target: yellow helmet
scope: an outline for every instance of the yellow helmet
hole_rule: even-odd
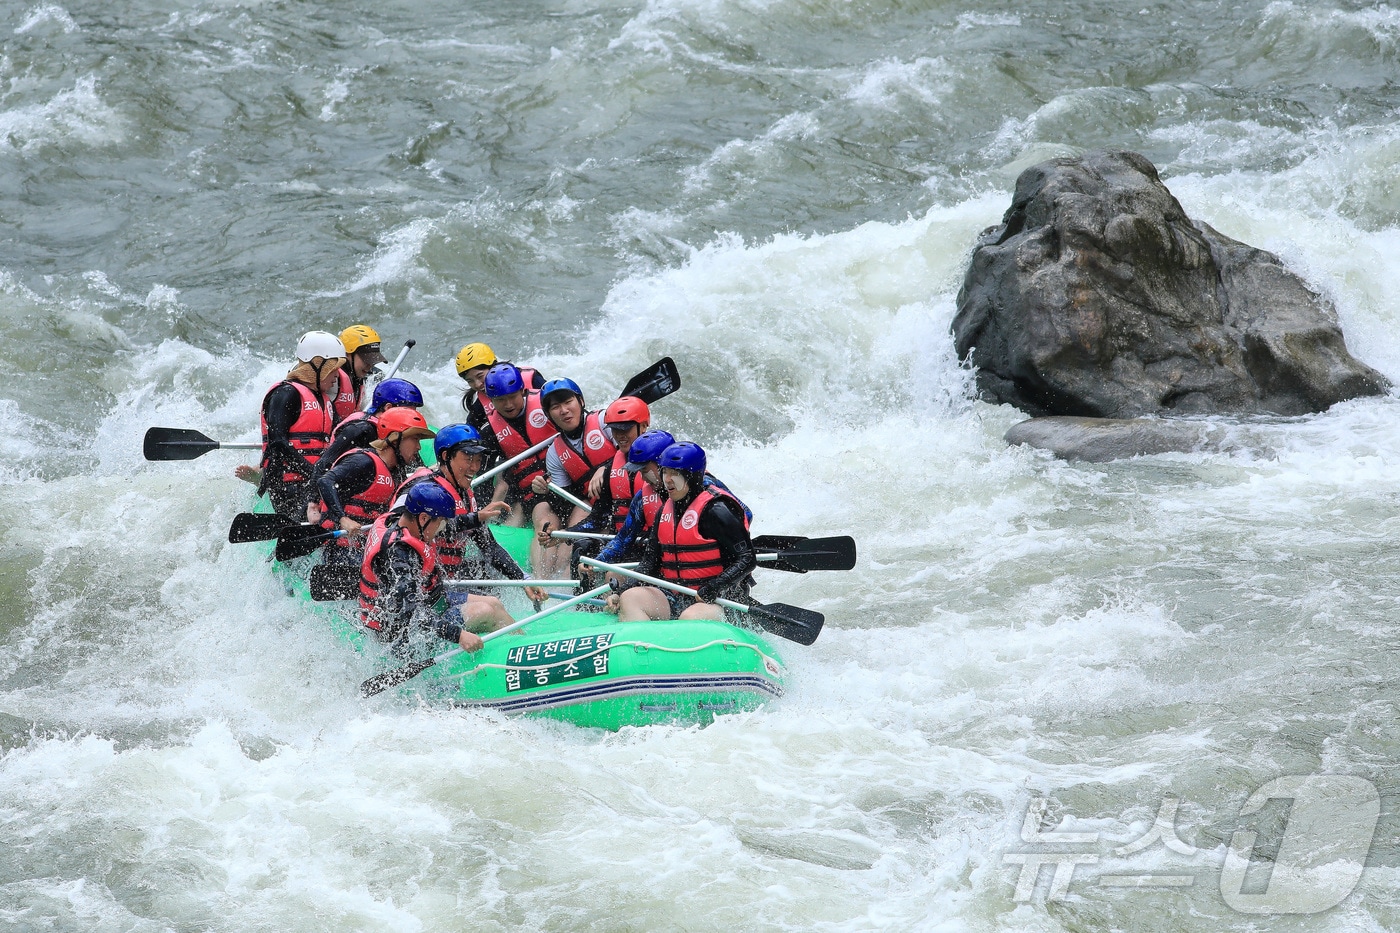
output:
[[[340,335],[340,339],[345,349],[347,354],[353,354],[365,345],[372,344],[378,345],[382,340],[374,329],[366,325],[358,324],[346,328]]]
[[[484,343],[472,343],[463,347],[456,356],[456,366],[459,376],[464,376],[467,371],[482,366],[490,366],[496,363],[497,359],[492,349]]]

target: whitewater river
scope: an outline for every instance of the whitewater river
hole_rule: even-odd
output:
[[[1233,451],[1078,466],[1002,443],[1019,412],[976,401],[947,334],[971,243],[1006,209],[1017,172],[1039,160],[1102,145],[1143,151],[1192,216],[1274,253],[1335,302],[1352,353],[1400,384],[1400,7],[1350,2],[811,0],[558,0],[554,2],[131,0],[0,3],[0,930],[126,933],[174,931],[1393,930],[1400,926],[1396,627],[1400,585],[1400,399],[1356,400],[1310,418],[1232,423]],[[139,441],[149,425],[194,427],[225,441],[255,440],[257,405],[305,329],[374,325],[390,351],[415,338],[404,372],[425,389],[432,421],[452,421],[461,385],[450,359],[469,340],[577,381],[597,404],[655,358],[674,356],[685,387],[655,407],[658,423],[709,448],[712,466],[754,507],[756,534],[854,535],[862,555],[853,573],[765,574],[756,595],[823,611],[827,627],[814,647],[783,646],[791,690],[771,706],[700,729],[659,727],[608,734],[355,693],[372,668],[287,598],[252,549],[225,543],[230,519],[250,503],[232,450],[181,463],[145,463]]]

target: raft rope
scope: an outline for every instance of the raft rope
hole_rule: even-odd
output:
[[[677,648],[657,645],[639,641],[614,642],[604,647],[582,655],[548,663],[527,666],[492,663],[483,663],[467,670],[440,678],[444,681],[461,679],[486,669],[516,670],[524,672],[555,667],[572,662],[581,662],[613,648],[630,647],[681,654],[701,651],[717,645],[734,648],[746,648],[755,652],[764,662],[765,671],[772,669],[770,664],[781,670],[782,666],[776,659],[768,655],[754,645],[729,639],[716,639],[707,643],[688,648]]]

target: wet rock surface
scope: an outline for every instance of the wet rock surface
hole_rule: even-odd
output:
[[[1383,393],[1389,385],[1382,375],[1350,356],[1333,305],[1271,254],[1232,239],[1188,217],[1145,157],[1125,150],[1098,150],[1038,164],[1022,173],[1004,221],[981,236],[959,294],[953,329],[957,353],[978,367],[978,390],[989,401],[1011,404],[1030,414],[1117,418],[1169,414],[1302,414],[1320,411],[1343,399]]]

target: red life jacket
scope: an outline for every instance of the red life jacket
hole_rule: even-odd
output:
[[[701,535],[698,526],[703,509],[720,494],[707,489],[698,494],[678,520],[675,514],[675,503],[668,498],[661,510],[656,529],[661,552],[659,574],[661,578],[693,587],[720,575],[724,568],[718,543]]]
[[[461,516],[475,512],[477,508],[473,492],[469,489],[465,499],[459,492],[453,483],[436,469],[421,467],[408,477],[396,493],[396,500],[405,495],[412,486],[423,481],[434,481],[453,496],[456,506],[456,515]],[[439,566],[448,576],[462,564],[465,552],[466,536],[450,538],[445,529],[431,544]]]
[[[535,384],[541,377],[537,370],[527,367],[518,367],[522,378],[522,383],[528,393],[535,390]],[[490,397],[484,391],[476,393],[476,397],[480,402],[485,413],[488,417],[495,411],[495,407]]]
[[[642,480],[641,487],[643,494],[642,500],[643,522],[641,533],[645,534],[653,527],[665,501],[669,501],[669,497],[652,487],[649,482]]]
[[[345,367],[354,365],[352,360],[347,360],[344,366],[337,370],[338,390],[333,403],[335,420],[338,425],[360,409],[364,386],[363,382],[357,386]]]
[[[647,485],[640,471],[630,472],[626,470],[628,456],[619,450],[614,456],[608,473],[607,486],[612,503],[614,531],[620,532],[628,515],[631,501],[637,490]],[[660,498],[656,499],[658,509]]]
[[[367,489],[342,502],[343,509],[346,516],[363,525],[372,522],[390,509],[395,496],[396,485],[393,474],[378,451],[372,448],[349,450],[336,459],[332,469],[347,457],[359,454],[369,455],[375,465],[375,478]],[[336,543],[348,545],[348,538],[336,538]],[[320,504],[322,512],[327,508],[323,500]]]
[[[366,421],[375,426],[377,434],[377,418],[364,411],[361,411],[357,409],[349,415],[336,424],[331,436],[332,443],[338,438],[346,427],[360,421]]]
[[[361,566],[359,601],[361,620],[369,628],[378,630],[383,626],[375,609],[382,581],[375,563],[382,553],[400,541],[413,548],[423,561],[420,583],[423,592],[429,592],[438,586],[440,571],[436,564],[432,549],[421,540],[400,526],[396,515],[385,514],[376,519],[365,540],[365,551]],[[392,519],[394,526],[389,529],[388,524]]]
[[[592,412],[586,416],[583,432],[583,454],[578,453],[561,435],[555,439],[552,446],[570,480],[570,485],[579,484],[588,478],[598,467],[608,463],[618,451],[603,429],[601,412]]]
[[[492,409],[488,416],[489,424],[506,459],[512,458],[557,433],[541,405],[539,392],[527,392],[524,413],[527,434],[524,438],[497,410]],[[504,472],[504,477],[510,486],[528,493],[530,484],[536,476],[544,475],[545,450],[523,460]]]
[[[328,445],[334,422],[332,413],[322,403],[320,396],[308,386],[296,381],[284,380],[270,388],[264,398],[260,417],[263,447],[263,464],[267,464],[268,429],[266,415],[268,399],[272,392],[284,384],[294,386],[300,397],[301,409],[298,418],[291,426],[288,437],[291,446],[300,452],[305,459],[314,465]],[[284,484],[303,482],[310,478],[288,467],[281,476]]]

